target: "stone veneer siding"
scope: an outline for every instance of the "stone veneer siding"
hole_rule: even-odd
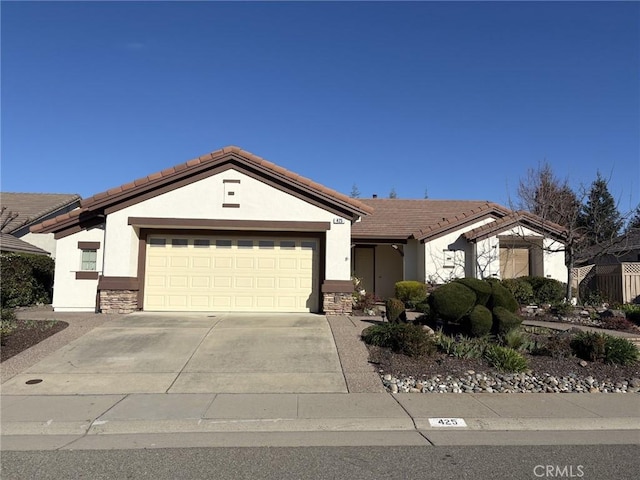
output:
[[[138,310],[138,291],[134,290],[101,290],[99,293],[99,307],[101,313],[112,313],[127,314]]]
[[[327,315],[349,315],[352,313],[353,303],[353,298],[351,293],[335,293],[325,292],[323,295],[323,312]]]

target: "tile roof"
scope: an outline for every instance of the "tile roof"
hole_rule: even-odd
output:
[[[175,166],[97,194],[82,200],[81,208],[42,223],[31,228],[33,232],[59,231],[67,225],[71,224],[84,214],[90,214],[106,207],[131,198],[177,180],[214,167],[232,160],[238,161],[245,165],[277,178],[301,190],[308,191],[330,202],[337,203],[350,210],[362,214],[372,213],[372,209],[366,204],[308,179],[244,150],[236,146],[228,146],[223,148]]]
[[[559,225],[551,222],[545,221],[542,218],[525,211],[515,211],[510,213],[506,216],[495,221],[466,232],[462,235],[469,240],[479,240],[488,237],[517,225],[520,225],[544,232],[553,236],[559,239],[563,239],[566,234],[566,229]]]
[[[421,199],[417,200],[393,199],[365,199],[361,201],[374,209],[374,214],[363,218],[352,226],[352,237],[356,239],[401,239],[416,238],[421,240],[436,236],[469,221],[488,215],[499,217],[509,214],[509,210],[496,204],[486,201],[446,200]]]
[[[0,233],[0,251],[5,252],[28,253],[48,255],[50,253],[42,249],[27,242],[17,238],[10,234],[4,233]]]
[[[6,209],[2,213],[2,218],[3,222],[10,214],[18,214],[15,218],[7,223],[1,230],[5,233],[11,233],[25,226],[36,222],[40,219],[61,209],[72,205],[82,198],[76,194],[27,193],[2,192],[0,195],[0,205]]]

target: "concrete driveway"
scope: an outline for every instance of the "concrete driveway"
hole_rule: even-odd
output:
[[[145,312],[123,316],[106,323],[67,345],[2,385],[3,395],[110,394],[151,393],[331,393],[348,392],[331,331],[325,316],[309,314],[201,314],[149,313]]]

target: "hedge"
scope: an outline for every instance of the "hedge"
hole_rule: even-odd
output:
[[[50,303],[52,294],[54,271],[54,260],[50,257],[42,255],[7,253],[2,253],[0,257],[1,293],[1,307],[8,308],[32,305],[38,303]]]

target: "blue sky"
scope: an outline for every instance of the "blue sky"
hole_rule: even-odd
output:
[[[559,177],[568,177],[574,187],[592,182],[598,169],[610,179],[610,190],[625,211],[640,201],[640,4],[636,2],[473,3],[399,2],[265,3],[171,2],[2,2],[2,191],[73,192],[88,196],[231,144],[236,145],[348,195],[354,182],[364,197],[375,193],[385,198],[393,187],[401,198],[423,198],[426,189],[431,199],[486,199],[508,204],[520,177],[546,159]]]

